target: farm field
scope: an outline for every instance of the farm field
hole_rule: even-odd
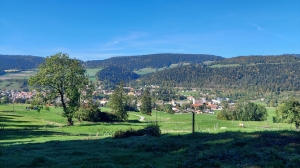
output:
[[[97,78],[96,77],[96,73],[104,68],[96,68],[94,69],[86,69],[88,76],[89,80],[95,82],[96,82]]]
[[[19,83],[15,82],[4,81],[7,79],[28,79],[30,75],[35,75],[36,73],[36,71],[20,71],[22,72],[12,73],[7,73],[4,75],[0,75],[0,80],[3,80],[0,83],[0,89],[5,88],[8,90],[22,90],[21,85]],[[101,68],[96,68],[94,69],[87,69],[88,79],[91,81],[95,82],[97,81],[96,76],[95,76],[97,72],[101,70]]]
[[[22,90],[21,86],[22,85],[16,82],[2,81],[0,83],[0,89],[4,89],[5,88],[7,90]]]
[[[142,68],[144,69],[140,69],[136,71],[132,71],[135,72],[137,74],[142,75],[150,73],[156,72],[156,68]],[[161,68],[157,69],[157,71],[160,71],[165,69],[167,68]]]
[[[178,114],[172,115],[162,112],[153,111],[151,117],[137,112],[129,112],[129,122],[101,123],[79,122],[75,120],[75,126],[65,126],[67,120],[60,116],[62,109],[51,107],[50,111],[43,110],[39,112],[32,110],[26,110],[26,104],[16,104],[14,105],[0,105],[0,114],[0,167],[275,167],[294,167],[300,164],[300,151],[299,132],[294,131],[294,125],[286,124],[274,124],[269,120],[275,113],[275,108],[268,108],[269,117],[268,122],[245,122],[246,128],[237,127],[240,121],[226,121],[216,120],[216,115],[206,114],[196,115],[195,135],[191,135],[191,120],[192,114]],[[162,137],[150,137],[146,136],[123,139],[113,139],[112,135],[116,130],[140,129],[150,123],[155,123],[157,120],[162,132]],[[140,116],[145,116],[145,121],[139,121]],[[109,111],[109,108],[103,108],[102,111]],[[8,112],[14,110],[16,112]]]
[[[4,75],[0,75],[0,80],[11,79],[22,79],[27,78],[31,75],[37,74],[36,73],[36,71],[30,70],[26,71],[24,71],[13,73],[7,73]]]
[[[157,71],[155,70],[159,71],[166,70],[164,69],[174,68],[178,66],[178,64],[171,64],[169,67],[157,68],[158,69],[154,68],[143,68],[132,72],[135,72],[137,74],[142,75],[155,72]],[[190,64],[188,63],[183,63],[183,66],[188,65]]]

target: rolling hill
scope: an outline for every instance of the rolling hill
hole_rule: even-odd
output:
[[[144,68],[157,68],[168,67],[172,64],[185,63],[201,63],[207,61],[214,61],[226,59],[220,56],[219,56],[203,54],[151,54],[149,55],[131,56],[113,57],[108,59],[102,60],[98,60],[86,61],[85,63],[86,67],[91,68],[101,67],[118,66],[132,71]]]
[[[1,70],[16,69],[21,70],[32,69],[36,68],[44,61],[44,57],[35,56],[25,55],[1,55],[0,53],[0,72]]]
[[[140,84],[143,85],[176,86],[193,87],[200,87],[220,89],[227,89],[262,92],[263,93],[267,91],[277,92],[284,91],[300,91],[300,85],[300,65],[299,58],[291,56],[282,56],[278,57],[240,57],[218,61],[215,63],[221,66],[213,68],[207,65],[198,65],[200,64],[179,67],[146,75],[140,78]],[[232,64],[237,66],[223,66],[227,64]]]

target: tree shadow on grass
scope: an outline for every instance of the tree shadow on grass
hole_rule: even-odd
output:
[[[205,133],[186,134],[182,135],[166,134],[160,137],[141,136],[122,139],[103,138],[101,139],[85,138],[80,140],[64,141],[52,141],[44,143],[39,143],[23,144],[8,146],[2,146],[0,155],[2,160],[2,167],[30,167],[34,166],[39,167],[188,167],[279,167],[297,167],[300,163],[300,137],[299,132],[287,131],[269,131],[267,132],[251,132],[253,133],[239,132]],[[10,160],[13,157],[17,157],[18,162]]]
[[[32,123],[32,121],[20,120],[15,120],[16,117],[20,117],[22,116],[11,114],[6,114],[6,112],[3,116],[3,112],[1,117],[0,115],[0,127],[3,127],[0,129],[2,129],[6,127],[13,127],[17,128],[30,127],[41,127],[41,125],[35,124],[29,124]]]

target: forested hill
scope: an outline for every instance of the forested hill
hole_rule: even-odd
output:
[[[300,62],[295,63],[273,64],[260,64],[249,66],[222,67],[218,68],[212,68],[208,66],[204,65],[192,65],[179,67],[162,71],[152,74],[145,75],[144,77],[140,78],[140,84],[143,85],[175,86],[194,87],[198,87],[222,89],[227,89],[259,91],[281,91],[288,90],[292,91],[296,90],[300,90]]]
[[[245,65],[254,64],[275,64],[286,63],[290,63],[299,62],[300,60],[300,55],[298,54],[285,54],[281,55],[271,55],[263,56],[259,55],[251,56],[242,56],[234,57],[213,62],[212,65],[216,64],[220,64],[224,65],[233,64]]]
[[[132,80],[138,79],[140,76],[137,74],[129,70],[123,68],[112,66],[111,66],[103,69],[96,74],[97,78],[98,79],[102,82],[109,82],[115,84],[117,84],[122,81],[127,82],[131,81]]]
[[[86,66],[89,68],[103,67],[116,66],[131,70],[131,71],[140,69],[148,67],[153,68],[160,68],[164,67],[169,66],[172,64],[183,63],[201,63],[205,61],[214,61],[221,60],[225,59],[225,58],[218,56],[202,54],[149,54],[151,55],[131,56],[113,57],[108,59],[102,60],[98,60],[86,61]]]
[[[33,56],[23,55],[1,55],[0,53],[0,72],[1,74],[1,70],[14,69],[22,70],[27,69],[33,69],[38,67],[44,61],[44,57]]]

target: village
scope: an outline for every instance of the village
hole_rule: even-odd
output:
[[[171,105],[172,109],[175,113],[189,113],[193,112],[197,114],[215,114],[215,110],[222,110],[221,103],[223,101],[229,101],[229,98],[224,98],[208,99],[205,97],[198,97],[190,95],[185,98],[186,99],[180,100],[174,100],[169,101],[155,100],[152,108],[156,110],[156,106],[164,106],[168,104]],[[31,101],[37,93],[36,89],[28,92],[13,90],[1,90],[0,95],[0,104],[13,103],[26,103],[30,104]],[[100,107],[106,107],[109,101],[109,96],[115,92],[112,90],[106,90],[98,88],[92,94],[97,98],[93,99],[98,103]],[[142,89],[135,89],[131,87],[123,87],[126,95],[137,98],[132,101],[138,101],[134,104],[136,104],[136,109],[139,110],[140,108],[141,102],[139,99],[142,95]],[[60,102],[60,98],[56,98],[51,106],[54,104],[59,106]],[[150,89],[150,93],[155,91],[155,87]]]

